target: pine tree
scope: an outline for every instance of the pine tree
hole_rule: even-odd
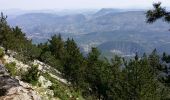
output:
[[[82,80],[82,76],[81,78],[83,71],[83,69],[82,71],[84,64],[83,66],[84,62],[83,59],[84,59],[82,54],[81,54],[79,49],[77,45],[73,39],[70,40],[69,37],[65,43],[65,54],[66,52],[64,59],[64,66],[63,64],[64,70],[63,68],[64,75],[68,81],[70,81],[74,87],[77,86],[81,85],[78,83],[82,82],[79,80]]]
[[[7,23],[6,18],[7,20],[7,16],[4,16],[2,12],[1,14],[0,21],[0,37],[1,43],[0,41],[1,46],[5,47],[5,51],[7,51],[11,45],[12,42],[13,44],[12,40],[13,42],[13,36],[11,35],[13,35],[10,27]]]
[[[124,70],[125,74],[125,83],[127,83],[127,86],[125,90],[123,91],[126,91],[125,94],[127,96],[126,98],[134,100],[160,100],[161,95],[160,94],[161,89],[157,89],[159,88],[159,84],[157,80],[155,78],[154,71],[151,66],[147,58],[145,57],[144,57],[139,60],[131,60]]]
[[[149,56],[149,62],[154,72],[153,73],[156,77],[159,73],[159,69],[161,68],[160,62],[159,64],[160,61],[160,58],[158,54],[157,55],[157,51],[155,48]]]
[[[57,35],[52,36],[51,39],[50,41],[49,39],[49,47],[52,54],[53,55],[54,55],[56,59],[62,60],[62,59],[64,55],[64,41],[62,39],[60,33],[57,37]]]
[[[166,11],[166,9],[161,7],[161,2],[157,2],[159,3],[154,3],[153,5],[154,9],[152,10],[148,10],[146,14],[147,20],[148,23],[152,23],[161,18],[165,21],[168,22],[170,22],[170,12]]]
[[[109,88],[109,85],[111,81],[110,78],[111,80],[111,68],[110,64],[106,61],[104,61],[99,59],[100,55],[100,53],[97,48],[92,48],[91,52],[89,52],[87,59],[86,77],[86,79],[87,83],[88,81],[89,86],[87,87],[88,89],[87,89],[90,93],[90,94],[94,96],[93,100],[94,99],[100,99],[98,100],[102,99],[106,100],[110,97],[108,95],[111,88]],[[88,90],[89,88],[91,90]]]
[[[124,82],[123,81],[123,71],[122,73],[123,65],[123,61],[121,57],[117,56],[116,56],[112,59],[111,60],[111,65],[107,72],[107,73],[111,73],[106,77],[110,78],[107,80],[109,80],[107,84],[109,88],[109,90],[107,92],[107,99],[105,100],[109,99],[110,100],[123,100],[121,99],[125,98],[123,93],[124,89],[123,86],[125,86]]]

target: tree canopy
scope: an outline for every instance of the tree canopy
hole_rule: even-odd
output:
[[[163,21],[165,21],[169,23],[170,21],[170,12],[169,12],[165,9],[167,8],[161,7],[161,2],[157,2],[159,3],[154,3],[153,5],[154,9],[150,10],[147,11],[146,15],[147,21],[148,23],[152,23],[159,19],[163,19]]]

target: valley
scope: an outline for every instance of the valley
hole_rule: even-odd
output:
[[[88,53],[91,47],[99,47],[102,52],[106,52],[112,54],[111,50],[112,51],[119,51],[124,57],[127,54],[133,56],[137,52],[142,55],[144,52],[149,53],[156,47],[160,53],[167,50],[167,53],[170,53],[170,48],[163,45],[170,45],[170,39],[169,25],[166,23],[159,20],[153,24],[146,24],[145,11],[132,11],[117,9],[102,9],[92,13],[78,13],[74,14],[62,15],[54,13],[36,13],[38,12],[22,14],[17,16],[13,18],[8,19],[9,24],[13,26],[17,26],[21,27],[26,34],[28,38],[32,39],[35,44],[37,43],[46,42],[52,35],[57,34],[61,34],[65,41],[69,37],[74,39],[78,44],[80,48],[84,53]],[[139,50],[135,50],[137,46]],[[104,44],[109,43],[107,46]],[[120,45],[119,47],[115,45]],[[126,45],[124,46],[121,45]]]

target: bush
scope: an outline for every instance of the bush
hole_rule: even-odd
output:
[[[47,79],[52,82],[52,86],[49,87],[50,90],[53,90],[54,94],[54,97],[57,97],[61,99],[62,100],[75,100],[76,97],[79,97],[79,94],[74,91],[72,91],[72,88],[60,82],[54,78],[52,77],[47,73],[42,73],[43,76]],[[71,95],[74,97],[70,98],[70,96]],[[82,100],[81,98],[80,100]]]
[[[16,76],[17,74],[16,63],[14,62],[9,63],[5,64],[5,66],[9,72],[11,76]]]
[[[27,72],[21,76],[22,81],[23,81],[33,84],[31,85],[36,85],[38,81],[39,75],[38,66],[33,65],[31,68],[29,68]]]
[[[4,55],[4,51],[1,47],[0,49],[0,57],[1,59]]]

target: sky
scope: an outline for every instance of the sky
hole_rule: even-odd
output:
[[[109,8],[115,8],[128,9],[126,8],[135,9],[142,9],[151,8],[153,3],[159,1],[157,0],[0,0],[0,9],[6,10],[9,9],[15,9],[30,10],[34,10],[51,9],[92,9]],[[163,6],[168,7],[170,7],[170,0],[159,0],[161,3],[162,1]]]

